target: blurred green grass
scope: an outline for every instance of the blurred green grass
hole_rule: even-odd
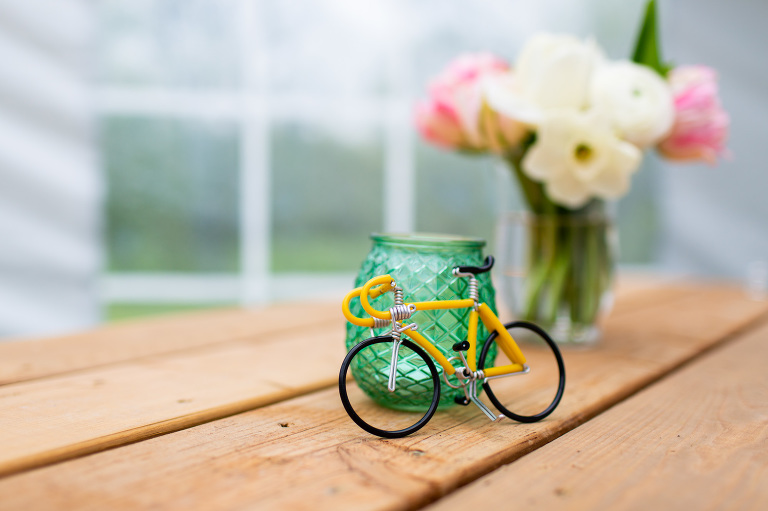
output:
[[[131,319],[150,317],[156,317],[170,314],[224,308],[235,306],[236,304],[226,305],[228,304],[179,304],[135,303],[111,303],[106,306],[104,312],[104,320],[107,322],[113,322]]]

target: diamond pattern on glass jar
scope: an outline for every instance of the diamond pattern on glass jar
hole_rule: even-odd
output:
[[[443,249],[445,248],[386,246],[376,243],[363,263],[354,286],[359,287],[377,275],[390,274],[403,289],[405,302],[461,299],[467,297],[467,279],[452,276],[453,267],[463,265],[482,265],[482,255],[479,248]],[[379,404],[398,409],[408,409],[431,401],[431,378],[426,366],[419,368],[416,364],[424,365],[420,358],[412,352],[409,358],[399,360],[397,392],[391,394],[387,388],[391,350],[391,344],[378,344],[384,348],[367,362],[353,364],[352,373],[362,390]],[[410,319],[418,324],[418,331],[425,335],[448,358],[455,356],[451,346],[466,339],[469,309],[448,309],[433,311],[419,311]],[[496,312],[494,292],[490,280],[490,274],[478,275],[480,299]],[[370,329],[347,324],[347,349],[370,337]],[[454,396],[462,392],[450,388],[442,382],[440,408],[454,405]],[[378,310],[386,310],[393,305],[392,293],[388,293],[371,302]],[[481,353],[488,331],[479,323],[477,357]],[[353,300],[350,307],[352,313],[360,317],[367,317],[358,300]],[[384,335],[390,328],[376,329],[374,335]],[[490,356],[495,357],[495,345],[491,350]],[[438,371],[442,373],[441,365],[437,364]]]

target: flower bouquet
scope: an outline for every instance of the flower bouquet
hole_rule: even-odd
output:
[[[712,163],[723,153],[729,119],[719,102],[715,71],[703,66],[668,67],[661,59],[656,36],[656,12],[653,0],[648,3],[632,60],[609,60],[594,41],[563,35],[541,34],[532,37],[523,47],[514,66],[491,54],[460,55],[430,86],[428,98],[416,107],[417,128],[427,140],[439,146],[471,154],[491,153],[503,159],[514,174],[529,211],[528,248],[525,288],[516,315],[550,328],[561,342],[589,342],[597,339],[596,320],[608,301],[613,265],[609,225],[604,202],[620,198],[628,192],[632,174],[639,168],[644,150],[654,148],[664,157],[674,160],[702,160]]]

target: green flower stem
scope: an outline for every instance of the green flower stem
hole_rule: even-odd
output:
[[[588,258],[585,253],[589,238],[589,233],[585,232],[581,226],[575,226],[572,231],[572,244],[570,250],[572,257],[572,264],[568,278],[568,284],[564,298],[565,302],[571,305],[569,311],[571,322],[579,322],[584,313],[586,304],[582,296],[584,291],[584,285],[588,282],[586,274],[590,266]]]
[[[612,262],[603,202],[598,200],[593,200],[580,209],[570,209],[557,205],[550,200],[542,184],[531,179],[522,171],[522,160],[529,143],[518,152],[508,155],[507,161],[519,184],[525,200],[533,216],[527,226],[529,238],[528,268],[524,302],[522,309],[523,319],[545,324],[553,324],[561,311],[567,311],[573,324],[590,325],[594,323],[600,308],[600,300],[611,281]]]
[[[506,160],[513,171],[529,207],[532,212],[539,214],[543,213],[555,206],[547,197],[544,190],[543,184],[534,181],[523,173],[521,163],[524,151],[510,155]]]
[[[536,249],[532,248],[529,258],[531,262],[531,267],[528,272],[528,279],[526,283],[526,294],[524,312],[524,318],[534,321],[539,320],[539,305],[540,301],[539,297],[542,292],[549,277],[550,271],[550,260],[542,260],[536,261],[533,257],[540,253]],[[532,243],[537,243],[541,238],[537,236],[532,236]]]
[[[571,317],[574,322],[584,323],[592,320],[596,315],[599,302],[601,285],[600,272],[600,267],[603,260],[600,249],[601,225],[587,227],[585,244],[583,280],[580,287],[581,291],[579,299],[581,306],[579,309],[580,314]]]
[[[549,280],[546,296],[545,314],[544,318],[545,322],[551,324],[556,320],[558,311],[562,302],[565,301],[564,297],[567,285],[567,279],[572,267],[572,263],[570,246],[572,242],[571,236],[566,230],[555,227],[559,235],[555,237],[558,241],[558,245],[552,256],[553,263],[550,272],[548,276]]]

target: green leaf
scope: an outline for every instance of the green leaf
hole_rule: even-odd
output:
[[[670,66],[663,63],[659,48],[658,37],[656,3],[655,0],[649,0],[646,7],[644,19],[639,32],[632,59],[636,63],[647,66],[657,71],[660,75],[665,77],[670,70]]]

